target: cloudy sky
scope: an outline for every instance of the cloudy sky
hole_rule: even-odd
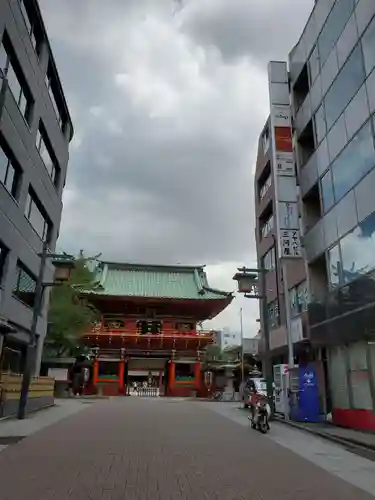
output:
[[[64,212],[59,247],[73,253],[82,248],[88,253],[102,253],[104,259],[119,261],[176,264],[206,264],[211,285],[228,290],[236,288],[231,276],[239,265],[255,265],[253,175],[256,156],[257,138],[268,115],[267,63],[270,59],[284,60],[297,40],[311,10],[313,0],[158,0],[40,0],[41,6],[75,128],[75,134],[71,147],[68,180],[64,196]],[[245,336],[257,334],[258,304],[254,301],[238,299],[215,320],[213,326],[239,329],[239,309],[243,306]]]

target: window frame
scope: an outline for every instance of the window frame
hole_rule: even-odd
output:
[[[18,259],[16,267],[16,279],[12,291],[12,296],[14,297],[23,304],[27,307],[32,309],[35,302],[35,296],[37,283],[37,279],[35,275],[23,264],[21,260]],[[29,304],[20,298],[18,294],[20,292],[20,288],[21,272],[25,273],[35,284],[33,304]]]
[[[65,114],[60,108],[58,103],[59,99],[56,99],[56,87],[59,86],[57,79],[52,68],[51,63],[49,63],[45,77],[45,82],[47,89],[55,114],[59,127],[62,133],[65,133],[65,129],[67,121]]]
[[[19,66],[15,52],[6,31],[5,30],[0,44],[0,48],[2,47],[6,56],[5,65],[2,69],[2,72],[7,83],[8,88],[11,93],[24,120],[28,128],[30,129],[30,125],[34,103],[35,102],[29,87],[28,86],[22,70]],[[11,67],[20,89],[18,97],[16,96],[12,87],[9,83],[8,75]],[[21,105],[23,98],[26,102],[25,109],[22,111]]]
[[[15,161],[12,153],[2,134],[0,134],[0,149],[8,160],[5,170],[6,170],[5,176],[4,180],[0,179],[0,184],[2,184],[6,190],[13,199],[18,203],[19,187],[22,174],[22,171],[17,162]],[[10,166],[13,170],[12,186],[9,190],[6,182]]]
[[[54,154],[45,128],[42,120],[40,120],[36,136],[35,146],[52,182],[56,188],[59,180],[60,170],[59,166]],[[47,166],[42,154],[42,144],[48,155],[51,162],[51,173],[49,170],[48,166]]]
[[[29,37],[34,50],[39,60],[40,59],[41,51],[42,46],[44,41],[44,37],[41,29],[36,20],[35,12],[30,12],[31,9],[29,3],[27,6],[24,0],[19,0],[20,8]]]
[[[24,213],[25,218],[27,219],[30,225],[41,240],[43,242],[49,243],[52,228],[52,224],[50,220],[40,202],[33,190],[29,188],[26,200],[26,203]],[[42,234],[39,233],[38,229],[36,229],[31,221],[31,216],[33,205],[35,208],[41,217],[42,217],[44,222]]]

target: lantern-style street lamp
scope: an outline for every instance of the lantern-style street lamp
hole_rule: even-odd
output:
[[[255,269],[243,267],[237,270],[238,272],[233,276],[233,280],[237,281],[238,285],[238,292],[244,295],[245,298],[261,300],[262,312],[263,335],[265,347],[265,352],[263,356],[264,370],[267,386],[267,393],[270,403],[273,402],[273,371],[270,353],[270,341],[269,336],[268,311],[266,289],[266,269]],[[270,404],[271,408],[273,412],[273,404]]]
[[[69,279],[71,270],[75,265],[74,260],[74,256],[66,254],[58,254],[50,253],[47,240],[43,245],[43,249],[40,255],[40,267],[35,289],[35,297],[33,309],[33,313],[29,339],[26,352],[25,367],[22,380],[21,391],[18,409],[17,419],[25,419],[29,391],[32,375],[34,368],[35,356],[37,345],[37,325],[39,316],[40,316],[43,304],[43,295],[45,288],[62,284]],[[46,283],[43,281],[46,264],[48,259],[51,259],[55,269],[54,281],[51,283]]]

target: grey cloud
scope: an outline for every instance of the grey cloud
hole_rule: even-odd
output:
[[[240,1],[214,1],[211,21],[204,13],[204,0],[201,13],[191,7],[172,17],[172,2],[165,0],[79,0],[41,0],[41,5],[69,105],[72,109],[77,141],[71,148],[67,186],[65,191],[63,220],[59,246],[70,253],[84,247],[90,253],[103,252],[103,257],[116,260],[163,263],[212,264],[223,266],[216,285],[231,283],[232,272],[237,265],[255,262],[253,206],[253,171],[258,135],[268,114],[267,81],[264,74],[248,60],[233,61],[228,65],[219,52],[204,45],[202,36],[204,25],[212,39],[225,57],[242,54],[238,47],[248,45],[244,27],[230,50],[225,48],[231,34],[235,33]],[[265,0],[257,2],[244,2],[246,15],[259,16]],[[252,51],[243,54],[268,53],[263,41],[254,40]],[[216,23],[221,23],[223,36],[217,38]],[[285,4],[287,0],[275,0],[275,4]],[[258,4],[249,10],[246,4]]]
[[[313,5],[313,0],[262,0],[258,1],[240,0],[192,0],[187,2],[184,10],[181,14],[183,29],[198,42],[206,46],[212,45],[218,48],[225,59],[231,61],[241,57],[251,57],[264,67],[270,59],[277,59],[285,60],[293,46],[297,41]]]

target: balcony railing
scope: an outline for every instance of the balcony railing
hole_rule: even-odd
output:
[[[332,291],[320,298],[315,300],[308,304],[309,323],[311,327],[319,324],[350,313],[364,309],[368,309],[372,304],[375,308],[375,271],[371,273],[359,277],[347,285]]]
[[[89,332],[85,333],[85,336],[94,335],[112,335],[136,337],[152,337],[175,338],[205,338],[214,339],[214,332],[208,330],[186,331],[181,331],[170,329],[165,329],[158,333],[150,333],[143,334],[135,330],[127,328],[112,328],[100,326],[95,326]]]

